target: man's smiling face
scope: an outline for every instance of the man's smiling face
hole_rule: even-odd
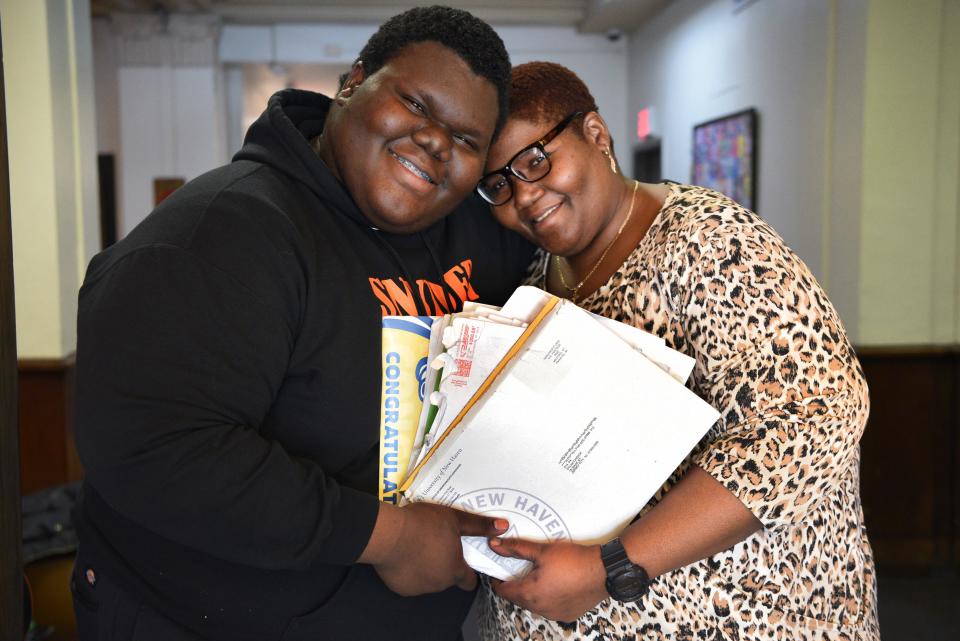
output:
[[[435,42],[425,41],[406,46],[375,73],[365,78],[361,67],[355,67],[338,97],[321,142],[320,154],[345,185],[364,215],[377,227],[394,233],[410,233],[422,230],[446,215],[471,192],[481,174],[498,115],[497,91],[491,82],[473,72],[455,52]]]

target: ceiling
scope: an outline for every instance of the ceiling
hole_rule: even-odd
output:
[[[106,16],[113,12],[210,13],[221,16],[225,21],[232,22],[380,22],[411,6],[436,4],[439,0],[423,2],[412,0],[132,0],[91,0],[91,9],[94,16]],[[444,4],[465,9],[494,24],[527,24],[576,26],[586,32],[606,32],[613,29],[628,32],[637,28],[671,0],[447,0]]]

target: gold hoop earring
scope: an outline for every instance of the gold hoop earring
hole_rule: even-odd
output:
[[[617,174],[616,162],[609,150],[604,149],[602,152],[603,155],[606,156],[609,162],[612,173]]]

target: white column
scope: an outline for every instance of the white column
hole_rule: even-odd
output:
[[[22,358],[61,358],[75,351],[77,294],[86,264],[99,245],[95,134],[89,1],[85,0],[48,0],[44,2],[23,2],[19,0],[1,0],[3,38],[17,320],[18,355]]]
[[[872,0],[868,19],[864,100],[863,162],[860,274],[860,343],[869,345],[952,344],[960,340],[958,313],[958,221],[960,217],[960,66],[957,54],[960,49],[960,17],[955,0],[923,0],[907,4],[893,0]]]

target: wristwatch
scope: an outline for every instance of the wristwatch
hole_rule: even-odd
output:
[[[601,546],[601,557],[606,570],[607,578],[605,584],[607,590],[611,597],[622,602],[631,602],[636,601],[643,597],[649,589],[650,579],[646,571],[642,566],[632,563],[628,557],[619,538],[616,538]]]

